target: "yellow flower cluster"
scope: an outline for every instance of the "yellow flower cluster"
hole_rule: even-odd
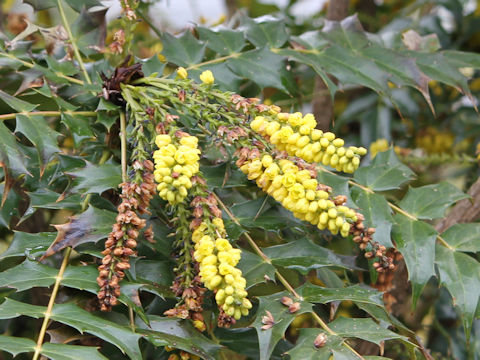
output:
[[[241,270],[235,267],[238,263],[241,257],[241,250],[233,248],[226,238],[226,233],[222,219],[215,217],[212,221],[208,220],[202,222],[198,228],[194,230],[192,237],[195,247],[194,258],[200,265],[200,270],[199,274],[202,281],[209,290],[216,291],[215,299],[218,305],[221,306],[226,314],[233,317],[238,320],[242,316],[248,315],[249,310],[252,306],[251,302],[247,299],[246,281],[242,274]]]
[[[187,195],[189,190],[192,186],[191,178],[199,172],[199,157],[200,151],[197,147],[198,141],[198,137],[187,135],[175,140],[176,144],[173,144],[172,137],[166,134],[156,136],[155,142],[158,148],[153,155],[155,166],[154,174],[155,180],[158,184],[157,189],[161,198],[168,201],[172,205],[182,202]]]
[[[337,138],[332,132],[326,132],[316,129],[317,122],[312,114],[303,115],[298,112],[293,114],[283,113],[278,113],[272,117],[258,116],[251,122],[250,126],[256,132],[264,136],[269,136],[269,141],[273,144],[280,150],[285,150],[289,155],[301,158],[308,162],[320,162],[325,165],[331,166],[337,170],[352,174],[358,167],[360,163],[360,157],[366,154],[366,149],[361,147],[344,147],[344,140]]]
[[[379,139],[378,139],[370,144],[369,150],[371,158],[374,159],[378,152],[386,152],[389,148],[389,144],[387,140],[383,138]]]
[[[302,220],[306,220],[315,225],[321,230],[327,229],[334,234],[340,233],[344,237],[349,235],[351,224],[357,221],[357,217],[355,211],[343,205],[337,205],[331,200],[328,192],[321,189],[316,179],[311,176],[310,171],[306,170],[300,170],[292,161],[284,159],[277,161],[273,159],[270,155],[266,154],[261,157],[249,160],[243,164],[240,168],[243,173],[247,174],[250,180],[255,180],[257,185],[279,202],[287,209],[293,212],[294,216]]]
[[[427,127],[425,130],[421,131],[419,135],[415,138],[416,146],[423,149],[426,153],[431,154],[449,153],[452,152],[455,139],[455,137],[453,133],[446,131],[440,131],[432,127]]]

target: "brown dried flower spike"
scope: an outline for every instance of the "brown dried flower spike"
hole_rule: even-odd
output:
[[[102,311],[110,311],[112,307],[117,304],[120,293],[120,287],[119,282],[123,279],[125,275],[124,271],[130,268],[129,257],[136,255],[137,238],[141,229],[145,227],[146,221],[138,216],[138,214],[146,213],[149,203],[155,192],[155,187],[152,174],[153,164],[148,159],[141,164],[136,165],[142,167],[144,171],[141,184],[137,184],[132,182],[127,182],[122,184],[121,204],[117,207],[118,213],[115,224],[105,243],[105,250],[101,253],[105,256],[102,260],[102,265],[98,266],[99,274],[97,280],[100,290],[97,296],[100,302]]]

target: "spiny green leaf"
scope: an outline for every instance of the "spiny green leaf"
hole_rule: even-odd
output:
[[[285,336],[285,332],[289,325],[297,315],[312,311],[312,305],[307,302],[300,301],[300,310],[291,315],[289,308],[280,302],[281,298],[285,296],[292,296],[287,292],[281,292],[272,295],[259,297],[259,306],[257,311],[257,315],[252,325],[257,331],[259,342],[259,360],[265,360],[270,359],[270,356],[279,340]],[[263,321],[265,316],[270,317],[267,312],[267,311],[271,314],[271,318],[273,318],[274,324],[266,329],[267,322]]]
[[[429,78],[438,82],[446,84],[455,88],[464,93],[469,97],[472,98],[472,96],[468,84],[468,80],[459,70],[460,67],[465,67],[454,63],[445,52],[428,53],[424,52],[415,52],[411,51],[409,55],[416,58],[416,62],[421,71],[426,74]]]
[[[130,273],[132,274],[133,280],[138,281],[144,283],[159,285],[170,286],[173,280],[173,275],[171,271],[171,263],[168,261],[150,260],[140,259],[134,263],[130,269]]]
[[[275,279],[275,269],[273,265],[266,262],[259,256],[248,251],[242,249],[242,256],[238,266],[247,282],[247,288],[257,284],[266,282],[268,277],[270,279]]]
[[[29,174],[26,168],[25,163],[25,156],[18,146],[15,137],[7,127],[1,120],[0,123],[0,163],[3,163],[6,168],[10,171],[11,170],[13,174],[17,176],[21,174]]]
[[[42,167],[50,160],[53,154],[60,152],[60,150],[57,145],[57,137],[61,135],[61,134],[53,130],[47,123],[43,116],[29,115],[18,114],[16,117],[17,123],[15,131],[24,134],[31,142],[35,147],[38,153],[40,163]]]
[[[54,304],[51,317],[54,320],[70,326],[81,332],[87,332],[115,345],[129,356],[133,360],[141,360],[142,358],[138,343],[140,335],[134,333],[128,328],[92,314],[71,303]],[[23,315],[38,318],[43,317],[46,309],[45,307],[27,304],[7,298],[0,306],[0,319],[7,319],[14,318]]]
[[[246,34],[247,39],[258,48],[267,46],[277,48],[285,44],[289,37],[288,31],[283,20],[268,15],[253,19],[247,18],[244,19],[245,23],[242,27]]]
[[[89,242],[95,242],[107,237],[108,233],[110,233],[112,224],[115,222],[116,213],[110,211],[89,206],[87,210],[79,215],[72,217],[68,223],[59,225],[55,225],[58,231],[57,236],[45,253],[42,258],[50,256],[59,251],[69,246],[74,248],[81,244]]]
[[[36,287],[47,287],[54,284],[59,270],[28,259],[22,263],[5,271],[0,274],[0,287],[4,287],[15,288],[20,291]],[[96,266],[68,266],[64,273],[61,284],[64,286],[87,291],[94,294],[98,293],[99,287],[95,278],[99,275]],[[138,315],[148,324],[148,319],[145,315],[143,309],[139,303],[139,290],[144,290],[155,294],[161,296],[157,287],[152,286],[148,287],[144,284],[139,283],[123,282],[121,285],[121,294],[119,298],[120,302],[133,308]]]
[[[76,74],[80,71],[78,67],[75,66],[72,62],[68,61],[63,61],[61,62],[51,56],[47,56],[45,59],[47,63],[49,68],[54,71],[63,74],[63,75],[72,76]]]
[[[253,359],[258,356],[258,338],[255,330],[251,328],[232,328],[228,329],[222,328],[217,328],[215,331],[216,336],[218,337],[222,345],[235,352],[246,356]]]
[[[61,284],[65,286],[77,289],[82,290],[88,291],[92,293],[98,293],[99,287],[96,281],[96,277],[98,276],[98,269],[94,266],[68,266],[65,270]]]
[[[236,30],[229,29],[225,28],[216,28],[212,29],[200,26],[196,28],[196,29],[199,34],[200,39],[206,43],[206,46],[221,55],[227,55],[231,54],[236,53],[242,50],[245,45],[245,40],[243,32]]]
[[[219,164],[221,165],[207,166],[202,166],[202,172],[205,177],[210,188],[225,188],[245,186],[248,184],[248,181],[243,174],[237,169],[228,167],[226,164]]]
[[[104,6],[94,9],[87,9],[84,7],[79,7],[80,13],[79,15],[71,25],[71,30],[80,51],[86,56],[97,55],[99,52],[98,47],[104,46],[105,37],[106,19],[105,15],[108,9],[108,8]],[[98,84],[93,84],[94,92],[99,92]],[[76,0],[67,0],[71,3],[76,3]],[[88,84],[83,88],[88,91],[87,86],[93,86]],[[89,2],[98,1],[96,0],[85,0]]]
[[[3,205],[4,206],[0,206],[0,226],[7,227],[5,228],[10,228],[10,222],[12,218],[20,215],[18,210],[20,198],[14,190],[8,191],[8,192],[8,193],[5,201]],[[0,194],[4,194],[5,188],[5,182],[0,184]]]
[[[352,192],[352,197],[357,205],[360,209],[365,218],[366,226],[373,227],[376,229],[373,239],[374,240],[387,247],[392,247],[392,245],[390,234],[393,222],[392,212],[385,198],[378,194],[369,192],[356,188]]]
[[[441,284],[446,287],[449,292],[452,296],[454,305],[460,309],[462,316],[462,322],[465,329],[467,340],[469,340],[472,324],[480,297],[480,263],[470,256],[461,252],[453,251],[443,246],[437,245],[436,250],[436,257],[435,262],[438,267]]]
[[[393,216],[396,223],[393,228],[392,234],[398,249],[404,257],[407,267],[413,291],[413,305],[415,306],[416,302],[428,280],[435,275],[434,269],[435,249],[435,241],[438,234],[432,226],[422,221],[413,220],[401,214]]]
[[[101,97],[96,110],[97,114],[97,122],[103,124],[107,130],[110,130],[112,125],[119,119],[118,109],[121,109],[117,106]]]
[[[257,199],[235,204],[231,207],[231,211],[243,226],[249,228],[253,228],[258,227],[263,229],[277,232],[286,227],[292,227],[300,225],[302,223],[281,208],[272,208],[268,198],[262,197]]]
[[[365,303],[380,306],[384,306],[382,293],[376,290],[364,288],[357,285],[355,285],[343,288],[327,288],[307,283],[302,288],[303,300],[315,303],[328,303],[334,301],[340,301],[349,300],[361,303]]]
[[[53,360],[76,360],[80,359],[99,360],[107,360],[107,358],[100,354],[95,347],[82,346],[65,344],[53,343],[44,343],[42,346],[41,354]]]
[[[411,214],[420,219],[432,220],[433,219],[443,217],[447,208],[451,205],[458,201],[470,197],[456,187],[447,182],[441,182],[437,184],[429,185],[416,188],[410,188],[405,196],[399,204],[400,207]]]
[[[76,360],[80,359],[101,360],[107,360],[107,358],[100,354],[95,347],[81,346],[56,343],[43,343],[40,353],[52,360]],[[31,339],[2,335],[0,335],[0,349],[10,353],[14,356],[21,353],[35,352],[36,343]]]
[[[413,178],[414,174],[410,169],[399,161],[391,147],[388,151],[384,152],[378,153],[371,165],[359,168],[355,173],[354,178],[359,184],[366,186],[375,191],[382,191],[396,189]]]
[[[285,56],[298,62],[310,66],[324,82],[328,89],[331,97],[334,98],[335,94],[338,90],[338,86],[333,82],[327,74],[326,70],[318,59],[318,55],[316,51],[304,51],[306,52],[296,50],[288,49],[275,50],[277,54]]]
[[[143,324],[137,324],[142,328],[141,333],[144,334],[149,341],[156,346],[168,346],[184,350],[207,360],[212,360],[216,358],[215,355],[220,347],[219,345],[203,335],[193,327],[189,321],[180,319],[160,317],[158,316],[148,315],[150,326],[148,327]]]
[[[476,252],[480,251],[480,223],[466,223],[464,224],[456,224],[447,229],[442,235],[442,238],[451,246],[457,251]]]
[[[70,196],[64,198],[63,195],[53,191],[47,188],[40,188],[32,192],[27,192],[30,199],[29,207],[34,208],[57,209],[62,209],[79,210],[81,207],[81,203],[82,199],[80,194],[73,194]],[[33,208],[31,211],[33,212]]]
[[[21,291],[35,287],[47,287],[51,285],[55,282],[58,270],[29,259],[26,259],[24,262],[1,273],[0,274],[0,287],[6,287],[15,288],[19,291]],[[95,280],[98,275],[98,270],[93,266],[69,266],[65,271],[62,281],[62,285],[82,290],[86,290],[93,293],[97,293],[98,286]]]
[[[142,65],[142,72],[143,72],[145,76],[149,76],[153,73],[158,73],[158,77],[162,75],[166,64],[161,62],[159,58],[158,54],[155,54],[149,58],[143,59],[137,58],[137,59]]]
[[[427,102],[431,105],[428,89],[428,78],[417,65],[414,56],[405,51],[395,51],[384,46],[379,38],[374,39],[370,34],[365,33],[355,14],[339,22],[333,21],[328,21],[322,31],[314,31],[305,33],[298,37],[293,37],[295,44],[294,49],[282,50],[278,53],[291,57],[297,61],[310,65],[320,74],[324,74],[322,78],[329,88],[332,95],[336,92],[336,88],[324,73],[333,74],[342,84],[356,84],[368,87],[381,94],[386,95],[394,102],[387,82],[392,82],[399,86],[410,86],[421,92]]]
[[[15,357],[17,354],[34,351],[36,344],[33,340],[25,338],[16,337],[3,335],[0,335],[0,349],[8,352]]]
[[[91,126],[89,122],[89,118],[87,117],[76,115],[72,116],[64,113],[62,113],[61,121],[70,131],[74,138],[76,144],[78,144],[82,141],[86,139],[94,137],[94,134],[92,130]]]
[[[386,327],[390,327],[394,326],[395,330],[400,330],[404,334],[408,335],[410,337],[414,337],[414,333],[410,330],[402,323],[397,319],[388,311],[383,306],[379,306],[366,303],[358,302],[354,302],[356,306],[357,306],[371,316],[380,323],[381,326]]]
[[[66,0],[66,1],[72,8],[78,12],[82,11],[83,10],[88,9],[95,6],[99,6],[103,5],[97,0]]]
[[[0,259],[4,259],[14,257],[18,257],[27,256],[33,258],[44,252],[56,237],[56,233],[52,232],[34,233],[18,232],[18,231],[14,233],[13,239],[7,250],[0,255]]]
[[[21,291],[35,287],[47,287],[54,283],[58,270],[38,263],[38,262],[26,259],[23,263],[0,273],[0,287],[5,287],[14,288]]]
[[[202,61],[204,54],[206,45],[198,40],[188,31],[187,31],[179,37],[175,37],[167,33],[164,33],[161,39],[163,44],[163,48],[162,53],[168,61],[177,65],[188,67],[196,64]]]
[[[75,185],[70,191],[75,192],[82,190],[84,194],[92,193],[96,193],[100,194],[107,190],[118,187],[121,182],[121,167],[116,164],[109,164],[95,165],[91,163],[87,163],[87,166],[79,170],[68,172],[68,174],[75,177]]]
[[[307,274],[310,270],[332,266],[346,268],[351,268],[353,261],[349,263],[345,257],[343,258],[333,252],[314,243],[310,240],[305,238],[284,244],[272,246],[262,249],[266,256],[271,259],[273,265],[285,267],[297,270],[303,274]]]
[[[355,337],[372,342],[378,345],[385,340],[398,339],[406,340],[406,338],[380,326],[371,319],[369,318],[353,318],[339,317],[329,324],[329,327],[338,335],[342,337],[349,338]]]
[[[345,177],[323,171],[319,171],[317,176],[317,180],[322,184],[329,186],[333,189],[333,194],[338,195],[343,195],[347,196],[347,206],[355,206],[351,200],[350,196],[350,192],[348,183],[349,179]]]
[[[247,51],[236,57],[228,60],[227,63],[228,67],[236,74],[240,76],[251,80],[258,84],[261,88],[268,87],[273,87],[283,91],[289,93],[290,74],[286,70],[283,57],[276,54],[265,48]]]
[[[99,6],[102,4],[96,0],[65,0],[75,11],[80,12],[84,8],[89,8],[95,6]],[[26,0],[25,2],[31,5],[37,10],[42,10],[51,8],[57,6],[57,1],[53,0]]]
[[[30,112],[34,110],[38,105],[31,104],[27,102],[9,94],[1,90],[0,91],[0,99],[2,100],[8,105],[15,110],[19,112]]]
[[[198,82],[200,82],[199,77],[202,72],[206,70],[210,70],[213,74],[215,79],[215,84],[220,90],[229,91],[239,88],[239,87],[243,81],[242,77],[237,75],[228,67],[226,63],[218,63],[216,64],[208,64],[189,71]]]
[[[345,341],[341,337],[325,333],[324,331],[318,328],[302,328],[295,346],[286,353],[290,356],[290,360],[328,360],[331,358],[333,349],[340,349]],[[315,339],[321,334],[325,334],[326,341],[324,345],[318,348],[314,346]]]

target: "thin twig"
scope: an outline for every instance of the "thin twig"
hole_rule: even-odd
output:
[[[162,36],[162,32],[154,25],[153,24],[148,17],[148,15],[145,15],[141,10],[137,8],[136,11],[136,12],[140,17],[152,30],[160,39]]]
[[[37,360],[39,356],[41,351],[44,338],[49,321],[52,314],[52,311],[58,291],[61,282],[63,278],[64,272],[68,264],[72,248],[68,247],[65,252],[64,258],[58,273],[56,279],[49,301],[44,317],[42,325],[39,334],[36,346],[34,355],[32,359]]]
[[[71,31],[70,26],[65,14],[62,3],[62,0],[57,0],[58,7],[62,21],[64,27],[67,32],[71,44],[74,52],[75,57],[83,73],[88,84],[92,84],[91,80],[87,71],[84,64],[77,45],[74,39],[73,35]]]
[[[123,111],[120,114],[120,129],[121,151],[121,157],[122,179],[123,183],[127,182],[128,177],[127,176],[127,150],[126,117]],[[135,332],[135,320],[133,308],[129,304],[129,318],[130,326],[133,332]]]
[[[241,53],[234,53],[221,57],[212,59],[207,61],[192,65],[191,66],[186,69],[188,70],[195,69],[203,66],[208,65],[219,63],[220,63],[231,58],[235,58],[241,55]]]
[[[126,119],[124,111],[120,112],[120,128],[121,150],[121,158],[122,178],[122,182],[126,182],[127,180],[127,154],[126,133]]]
[[[15,56],[8,53],[0,52],[0,56],[3,56],[11,59],[21,63],[24,66],[30,68],[34,68],[37,64],[27,62],[16,57]],[[56,76],[67,80],[73,83],[80,85],[84,85],[84,83],[82,80],[78,79],[68,76],[65,75],[60,72],[54,72]]]
[[[97,112],[91,111],[70,111],[66,110],[68,111],[47,111],[25,112],[11,113],[0,115],[0,121],[5,120],[14,119],[17,115],[32,116],[60,116],[63,114],[71,115],[90,116],[97,116]]]

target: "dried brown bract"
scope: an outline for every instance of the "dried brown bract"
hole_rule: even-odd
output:
[[[267,330],[271,328],[275,323],[275,321],[272,314],[267,309],[266,311],[266,316],[265,314],[262,318],[262,324],[265,324],[260,328],[263,330]]]

